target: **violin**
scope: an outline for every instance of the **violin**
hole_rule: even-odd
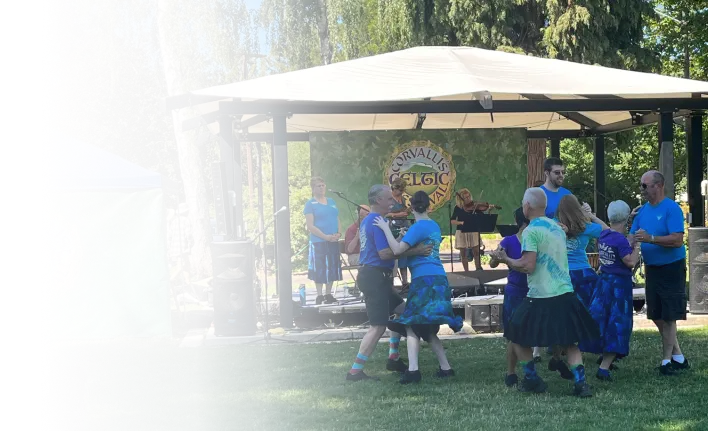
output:
[[[457,195],[463,200],[464,204],[462,209],[468,212],[485,212],[491,209],[497,209],[501,211],[502,207],[488,202],[477,201],[471,200],[467,200],[462,197],[458,191]]]
[[[497,205],[488,203],[489,202],[473,201],[474,200],[464,203],[463,209],[468,212],[485,212],[491,209],[497,209],[501,211],[502,207]]]

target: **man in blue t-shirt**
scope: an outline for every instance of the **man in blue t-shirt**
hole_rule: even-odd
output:
[[[678,204],[665,196],[663,175],[657,171],[651,170],[642,175],[640,184],[642,196],[648,202],[632,211],[633,220],[631,230],[630,242],[636,241],[641,243],[641,252],[645,264],[647,317],[654,321],[662,336],[663,358],[659,370],[662,375],[674,375],[676,371],[689,368],[688,360],[684,358],[677,339],[676,320],[686,320],[686,251],[683,243],[684,231],[684,215]]]
[[[547,196],[547,204],[545,212],[546,217],[553,219],[555,215],[558,205],[562,197],[572,193],[567,189],[562,187],[565,175],[565,168],[563,162],[560,158],[551,157],[544,160],[544,169],[545,181],[541,188]]]
[[[357,286],[365,296],[366,309],[370,327],[362,340],[355,362],[346,376],[347,381],[358,381],[373,378],[363,373],[364,366],[385,331],[391,314],[402,312],[404,307],[403,299],[393,291],[393,269],[396,257],[390,248],[385,234],[380,228],[374,225],[376,218],[389,213],[395,202],[390,187],[385,185],[375,185],[369,190],[368,197],[371,211],[362,221],[360,227],[360,238],[361,248],[359,261],[360,267],[357,277]],[[389,357],[386,368],[391,371],[406,372],[407,364],[399,357],[398,350],[401,335],[391,331],[389,347]],[[403,256],[429,255],[432,249],[430,245],[421,244],[408,250]]]

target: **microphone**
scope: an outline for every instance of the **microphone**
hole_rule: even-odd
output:
[[[332,189],[328,189],[329,192],[332,193],[333,193],[341,197],[344,193],[337,191],[336,191]]]
[[[273,214],[273,216],[276,216],[282,212],[286,211],[288,207],[284,206],[282,207]]]

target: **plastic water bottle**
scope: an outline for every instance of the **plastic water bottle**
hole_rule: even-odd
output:
[[[306,291],[305,284],[301,284],[299,287],[299,293],[301,307],[306,305]]]

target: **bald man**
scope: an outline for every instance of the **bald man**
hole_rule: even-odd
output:
[[[508,328],[505,328],[504,335],[512,344],[514,350],[523,367],[524,377],[518,385],[520,392],[544,393],[548,385],[536,374],[531,346],[559,346],[566,349],[569,364],[574,376],[574,395],[583,398],[593,396],[586,381],[581,352],[577,346],[578,341],[599,338],[599,328],[574,292],[569,273],[565,233],[557,223],[546,216],[547,196],[541,188],[526,189],[522,203],[523,213],[530,222],[522,234],[522,256],[518,259],[512,259],[501,249],[491,253],[495,259],[506,264],[510,269],[527,274],[529,290],[527,296],[510,317]]]
[[[640,188],[642,196],[648,202],[632,211],[633,220],[630,235],[630,242],[640,242],[643,259],[645,263],[647,318],[653,320],[662,335],[663,356],[659,371],[661,375],[675,375],[677,371],[686,369],[690,367],[680,348],[677,337],[676,320],[686,320],[686,252],[683,241],[684,235],[684,218],[682,210],[678,204],[665,196],[663,175],[659,171],[652,170],[645,173],[640,179]]]

